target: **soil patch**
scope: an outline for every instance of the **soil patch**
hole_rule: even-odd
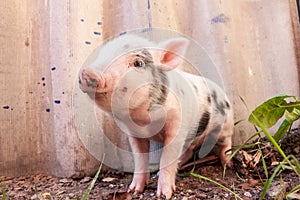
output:
[[[197,162],[194,173],[207,177],[223,185],[237,194],[244,200],[251,199],[258,199],[262,191],[267,178],[261,162],[261,158],[257,159],[257,149],[248,149],[237,154],[233,160],[234,168],[226,170],[226,176],[223,178],[223,169],[217,158],[210,157],[209,162]],[[60,178],[42,175],[34,175],[36,176],[21,177],[15,178],[3,177],[2,184],[6,194],[0,191],[0,199],[4,195],[9,199],[80,199],[92,181],[92,177],[85,177],[79,180],[75,180],[70,178]],[[109,170],[100,174],[88,199],[156,199],[157,177],[156,173],[152,174],[149,184],[145,189],[144,193],[138,195],[128,194],[127,190],[132,178],[132,174],[121,172],[114,170]],[[216,199],[236,199],[233,194],[212,183],[193,176],[183,176],[184,172],[180,172],[183,174],[176,177],[176,183],[177,188],[171,199]],[[276,177],[271,186],[265,199],[272,199],[284,196],[285,193],[295,186],[300,184],[300,178],[292,171],[287,169],[281,171]],[[295,129],[289,133],[282,139],[281,146],[287,155],[291,154],[295,155],[298,160],[300,159],[300,129]],[[268,170],[268,178],[272,174],[278,164],[282,159],[281,157],[266,140],[261,140],[261,147]]]

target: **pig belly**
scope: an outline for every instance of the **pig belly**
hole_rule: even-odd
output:
[[[234,124],[232,107],[227,97],[223,91],[218,85],[207,79],[198,77],[193,75],[187,74],[189,80],[192,80],[191,84],[194,89],[196,94],[198,97],[199,108],[200,118],[199,116],[198,130],[190,133],[188,137],[193,137],[192,141],[186,144],[187,148],[185,148],[183,153],[180,159],[180,166],[181,166],[191,159],[196,152],[199,156],[198,157],[202,158],[208,154],[212,150],[215,145],[217,145],[219,149],[219,156],[223,166],[226,164],[228,155],[226,153],[231,147],[232,142],[231,139],[233,132],[233,128]]]

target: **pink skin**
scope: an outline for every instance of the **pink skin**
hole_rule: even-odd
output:
[[[132,182],[129,187],[128,192],[133,192],[136,194],[143,192],[144,188],[148,183],[149,175],[148,163],[149,141],[154,140],[163,143],[164,147],[160,162],[160,168],[157,192],[157,196],[165,195],[166,199],[170,199],[175,188],[175,180],[181,152],[184,145],[184,139],[177,136],[181,122],[181,114],[178,108],[178,102],[174,96],[169,94],[165,103],[166,121],[163,130],[147,138],[131,136],[129,134],[129,140],[134,157],[135,168]],[[130,70],[136,70],[133,66],[134,55],[130,54],[118,58],[104,73],[100,74],[91,68],[81,69],[79,77],[81,90],[86,93],[91,97],[95,97],[95,101],[97,105],[107,112],[112,112],[111,103],[112,94],[120,78]],[[183,55],[187,47],[188,43],[186,39],[178,39],[175,41],[168,41],[160,45],[166,51],[151,52],[154,62],[158,64],[162,70],[167,71],[174,69],[181,63],[182,58],[175,54]],[[130,111],[130,115],[133,121],[139,124],[149,124],[149,110],[147,110],[149,102],[146,101],[141,104],[136,104]],[[220,150],[220,157],[223,165],[228,157],[223,153],[229,149],[229,145],[224,145]],[[184,155],[189,156],[194,148],[188,148]],[[200,144],[202,139],[193,142],[191,146]],[[133,104],[136,99],[132,99]]]

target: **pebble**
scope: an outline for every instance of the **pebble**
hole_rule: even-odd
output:
[[[92,177],[84,177],[81,181],[80,179],[80,183],[86,183],[90,182],[91,178]]]
[[[35,194],[29,199],[33,200],[37,200],[42,199],[42,196],[37,194]]]
[[[68,194],[69,198],[74,198],[75,196],[75,194],[74,193],[70,193]]]
[[[252,196],[252,194],[251,193],[247,191],[247,192],[244,193],[244,196],[251,198]]]
[[[196,200],[197,199],[195,195],[191,195],[193,196],[189,196],[188,199],[189,200]]]
[[[58,182],[63,183],[67,183],[71,182],[67,179],[65,178],[63,179],[62,179]]]
[[[189,193],[193,193],[193,191],[189,189],[185,192]]]
[[[267,197],[268,196],[272,198],[275,198],[279,193],[285,190],[286,190],[286,189],[288,185],[286,182],[281,183],[278,181],[274,182],[273,182],[267,193]]]

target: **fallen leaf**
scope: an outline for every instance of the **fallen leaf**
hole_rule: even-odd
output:
[[[48,192],[46,192],[42,194],[43,199],[51,199],[51,194]]]
[[[108,177],[107,178],[103,178],[102,181],[105,182],[111,182],[115,180],[116,180],[116,178]]]
[[[249,178],[248,182],[251,187],[254,187],[258,185],[259,181],[260,180],[250,179]]]
[[[244,183],[240,184],[241,189],[245,191],[249,190],[250,189],[250,185],[247,183]]]

